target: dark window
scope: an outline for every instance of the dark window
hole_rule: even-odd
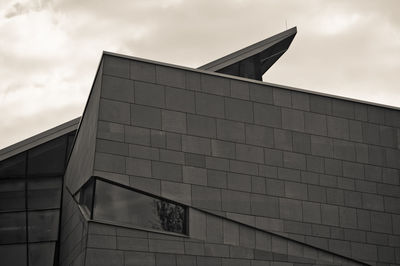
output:
[[[185,207],[171,202],[153,197],[122,187],[103,181],[97,180],[95,192],[95,201],[93,215],[94,219],[109,221],[128,225],[132,225],[141,227],[185,234],[185,215],[186,217]]]
[[[0,244],[11,243],[20,243],[26,241],[26,216],[25,212],[15,212],[11,213],[0,213]]]
[[[9,179],[7,180],[0,180],[0,211],[6,211],[25,210],[25,179]]]
[[[89,217],[91,216],[91,212],[93,203],[94,185],[95,181],[96,180],[92,179],[90,181],[85,184],[78,195],[79,199],[78,198],[79,203],[86,212],[88,213]]]
[[[27,195],[28,199],[27,204],[28,202],[28,209],[41,209],[60,208],[60,201],[62,181],[61,177],[55,177],[41,178],[35,177],[37,178],[32,178],[28,179],[28,193]]]
[[[26,253],[27,249],[26,244],[20,244],[14,245],[16,244],[12,245],[0,245],[0,264],[3,265],[22,266],[26,266],[27,264],[27,258]]]
[[[57,240],[58,229],[59,211],[57,210],[52,210],[48,211],[40,211],[28,212],[28,238],[30,242],[48,241]]]
[[[35,243],[29,244],[29,266],[52,266],[54,262],[54,260],[55,242],[52,242],[48,243]]]
[[[7,159],[0,162],[0,178],[23,177],[25,176],[25,171],[26,153],[22,153]]]
[[[32,149],[28,151],[28,175],[34,175],[32,176],[41,175],[62,175],[64,171],[65,158],[66,150],[66,136],[62,136],[62,137],[52,140],[39,146]]]

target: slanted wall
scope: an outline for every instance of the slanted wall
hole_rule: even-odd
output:
[[[64,178],[64,181],[68,189],[73,193],[79,189],[81,185],[85,183],[87,179],[91,177],[93,172],[94,157],[96,138],[97,123],[99,106],[99,102],[102,79],[102,68],[103,64],[101,63],[97,72],[89,97],[88,101],[85,107],[84,113],[82,116],[71,155],[69,160]]]

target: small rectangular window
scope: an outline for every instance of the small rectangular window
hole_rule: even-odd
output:
[[[93,206],[94,188],[95,179],[91,179],[84,185],[80,191],[80,192],[75,196],[79,198],[78,201],[81,206],[87,213],[90,218],[91,216]]]

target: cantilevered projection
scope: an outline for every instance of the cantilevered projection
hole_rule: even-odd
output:
[[[264,40],[244,48],[200,67],[199,69],[211,71],[248,78],[262,81],[262,75],[286,52],[295,36],[298,28],[294,27],[290,29],[268,38]]]

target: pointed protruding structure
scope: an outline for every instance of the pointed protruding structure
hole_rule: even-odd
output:
[[[298,28],[294,27],[285,31],[242,49],[211,62],[198,68],[199,69],[211,71],[258,80],[262,81],[262,77],[265,72],[286,52],[295,36]]]

